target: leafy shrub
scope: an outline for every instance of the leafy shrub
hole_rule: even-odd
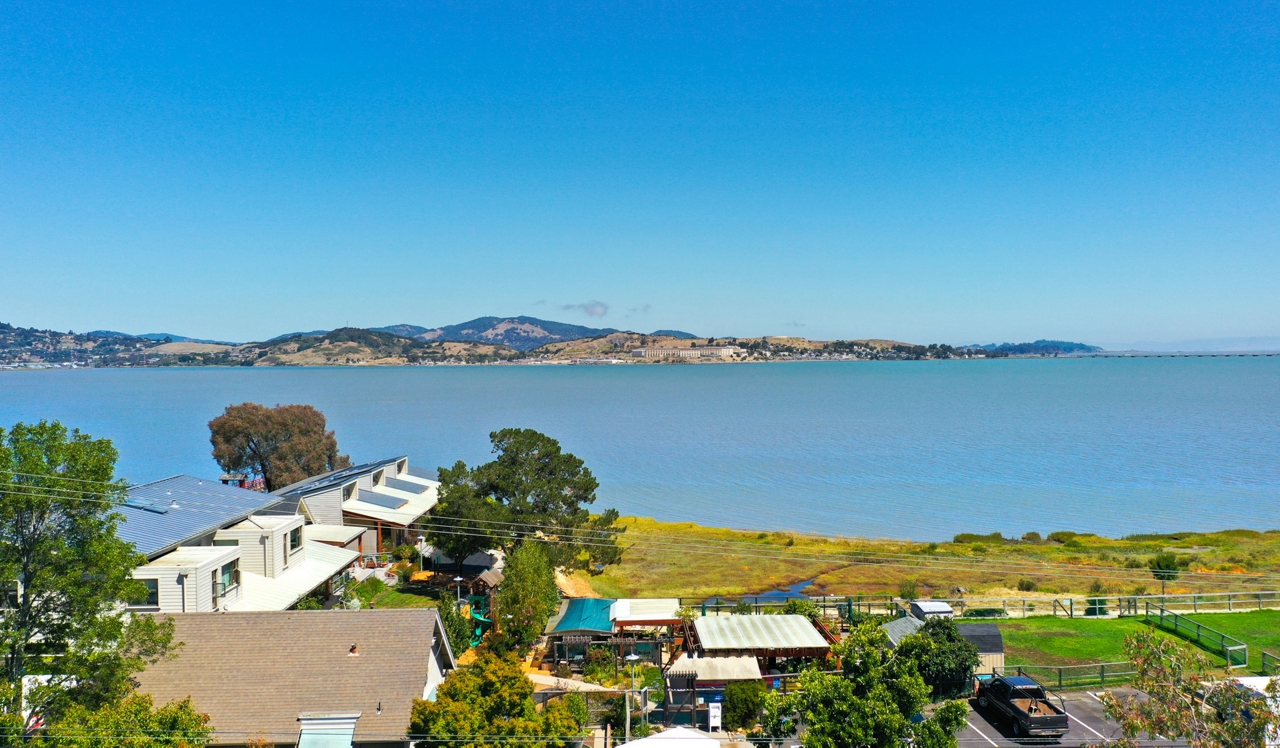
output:
[[[965,544],[987,542],[998,545],[1004,543],[1004,538],[1000,532],[996,532],[985,535],[970,533],[961,533],[954,536],[953,542],[957,544]]]
[[[1017,589],[1023,592],[1031,592],[1037,590],[1037,583],[1031,579],[1026,578],[1018,580]]]
[[[1050,542],[1064,543],[1076,537],[1078,533],[1067,531],[1057,531],[1049,534],[1047,538]]]
[[[809,600],[795,598],[787,601],[782,608],[782,614],[787,615],[802,615],[812,621],[821,617],[821,613],[817,604]]]
[[[752,614],[754,610],[753,606],[744,600],[740,600],[735,604],[731,610],[731,613],[737,615],[745,615]]]
[[[393,556],[401,561],[407,562],[412,560],[418,553],[417,549],[412,545],[404,544],[394,548],[392,552]]]
[[[309,595],[299,600],[295,607],[298,610],[323,610],[323,605],[321,601],[315,597]]]
[[[586,677],[598,679],[613,675],[615,668],[615,663],[613,653],[608,647],[600,646],[591,646],[585,656],[583,663],[583,673]]]
[[[918,593],[916,580],[912,579],[904,579],[899,582],[898,591],[899,598],[906,600],[914,600],[918,598]]]
[[[1025,533],[1022,537],[1023,542],[1038,543],[1042,542],[1042,537],[1038,532],[1033,531]]]
[[[740,730],[752,728],[758,723],[764,705],[765,689],[761,680],[729,682],[725,689],[723,713],[723,727],[728,730]]]

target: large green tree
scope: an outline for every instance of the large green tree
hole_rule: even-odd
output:
[[[1234,680],[1211,677],[1208,662],[1202,654],[1183,645],[1172,637],[1161,636],[1151,631],[1138,631],[1125,638],[1126,655],[1137,673],[1130,684],[1143,694],[1140,699],[1132,695],[1119,697],[1109,692],[1102,695],[1107,717],[1119,723],[1123,737],[1106,741],[1117,748],[1136,748],[1157,735],[1166,740],[1185,741],[1195,748],[1259,748],[1274,744],[1280,729],[1280,715],[1273,704],[1280,703],[1280,682],[1273,681],[1264,695],[1239,687]]]
[[[222,469],[229,473],[243,473],[262,477],[269,492],[312,476],[350,465],[349,457],[338,453],[338,445],[334,432],[327,429],[326,417],[311,405],[278,405],[273,408],[254,403],[227,406],[223,414],[209,422],[213,457]]]
[[[549,618],[557,611],[560,599],[553,566],[543,543],[533,539],[527,539],[508,556],[504,569],[504,579],[498,589],[495,609],[496,619],[507,641],[514,646],[522,648],[530,646],[543,632]]]
[[[887,635],[874,624],[865,624],[854,629],[847,638],[832,647],[832,654],[842,659],[842,673],[834,674],[812,668],[800,674],[800,693],[785,695],[773,691],[766,698],[762,723],[767,737],[787,738],[802,729],[801,742],[807,748],[878,748],[882,746],[912,745],[916,748],[957,748],[957,735],[964,725],[968,707],[958,701],[943,703],[929,717],[913,721],[929,702],[930,688],[918,672],[915,660],[902,656],[890,647]]]
[[[98,710],[118,702],[132,691],[132,676],[169,649],[173,623],[125,613],[119,603],[145,596],[145,588],[131,577],[133,568],[147,560],[115,534],[120,515],[115,511],[124,496],[124,485],[113,481],[116,451],[110,442],[45,421],[32,425],[19,423],[7,432],[0,427],[0,575],[11,603],[0,609],[0,643],[6,654],[0,686],[0,730],[11,736],[27,729],[36,718],[53,725],[75,710]]]
[[[496,546],[509,551],[527,537],[534,536],[546,542],[554,566],[593,569],[620,561],[622,550],[617,543],[617,511],[610,509],[593,518],[588,507],[595,502],[598,483],[581,459],[562,450],[558,441],[535,430],[510,428],[490,433],[496,459],[468,470],[461,461],[449,469],[441,468],[441,502],[429,534],[435,546],[470,552]]]
[[[920,674],[935,696],[951,695],[969,687],[969,680],[980,661],[978,647],[962,637],[955,621],[951,618],[931,617],[917,633],[903,639],[898,646],[898,655],[913,659]]]
[[[32,748],[190,748],[206,745],[213,732],[208,715],[200,713],[190,699],[172,702],[155,708],[150,695],[135,693],[115,703],[93,710],[74,705],[59,723],[49,726],[32,744]]]
[[[450,748],[483,748],[509,746],[514,743],[534,744],[554,748],[576,744],[583,733],[587,717],[584,705],[574,702],[572,696],[551,702],[540,712],[536,709],[532,698],[534,687],[521,668],[520,660],[515,655],[498,655],[481,646],[474,664],[462,666],[451,673],[439,687],[435,701],[416,700],[412,710],[409,734],[421,746],[440,746]]]

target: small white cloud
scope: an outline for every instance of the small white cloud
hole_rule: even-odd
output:
[[[598,318],[606,316],[609,311],[609,306],[607,303],[593,300],[588,302],[563,305],[561,309],[567,311],[581,311],[589,316]]]
[[[627,308],[629,313],[640,314],[645,314],[651,311],[653,305],[645,303],[636,307]]]
[[[545,306],[547,302],[544,298],[543,300],[539,300],[535,302],[533,302],[532,306]]]

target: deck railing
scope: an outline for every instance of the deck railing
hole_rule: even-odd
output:
[[[1148,603],[1176,613],[1236,612],[1267,609],[1280,609],[1280,591],[1226,591],[1163,595],[1085,595],[1049,597],[1002,597],[934,598],[929,600],[949,604],[960,617],[1020,618],[1048,615],[1064,617],[1142,616]],[[910,601],[889,595],[817,596],[797,596],[815,603],[828,619],[847,619],[851,611],[871,614],[900,615]],[[787,598],[759,594],[758,596],[720,597],[705,600],[684,598],[680,602],[704,615],[722,615],[730,613],[738,605],[746,603],[753,613],[774,612],[787,603]]]
[[[997,669],[997,674],[1014,674],[1031,677],[1043,684],[1060,689],[1079,688],[1090,686],[1104,686],[1108,684],[1118,684],[1128,680],[1137,673],[1130,662],[1109,662],[1092,664],[1063,666],[1033,665],[1020,665]]]
[[[1160,606],[1147,603],[1144,614],[1146,620],[1179,636],[1195,642],[1206,649],[1221,653],[1228,669],[1248,666],[1248,648],[1245,643],[1184,616],[1170,611]]]
[[[1280,673],[1280,655],[1264,650],[1261,654],[1261,670],[1263,675],[1271,675],[1274,673]]]

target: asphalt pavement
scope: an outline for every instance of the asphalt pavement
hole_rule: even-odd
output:
[[[1072,691],[1061,693],[1069,718],[1069,731],[1060,739],[1042,738],[1014,739],[1010,726],[996,710],[978,708],[976,699],[969,700],[968,726],[958,735],[960,748],[1009,748],[1040,745],[1073,747],[1088,744],[1097,745],[1122,736],[1117,724],[1106,719],[1103,706],[1097,697],[1102,691]],[[1144,739],[1143,744],[1173,748],[1186,743],[1158,739],[1149,741]],[[1139,693],[1131,688],[1106,689],[1121,697]]]

